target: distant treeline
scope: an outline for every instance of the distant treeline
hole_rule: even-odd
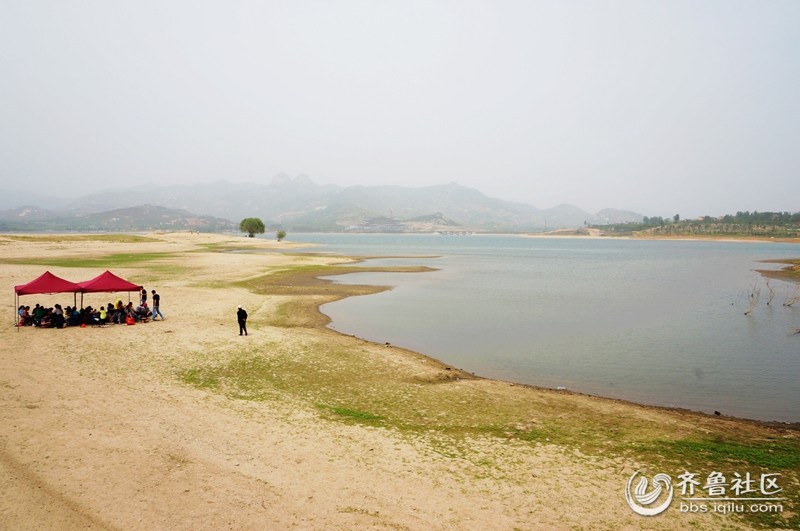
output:
[[[628,234],[638,232],[644,232],[655,235],[731,235],[754,236],[791,237],[800,236],[800,212],[760,212],[740,211],[733,215],[727,215],[720,217],[704,216],[700,218],[688,220],[681,220],[679,215],[669,218],[644,216],[640,223],[627,223],[604,225],[592,225],[592,227],[610,233]]]
[[[709,216],[705,216],[699,221],[703,223],[713,222],[746,224],[789,225],[797,226],[800,222],[800,212],[793,213],[785,212],[759,212],[739,211],[735,216],[727,215],[720,218],[713,218]]]

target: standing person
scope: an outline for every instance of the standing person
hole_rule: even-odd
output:
[[[140,301],[140,305],[144,305],[147,301],[147,292],[143,285],[142,287],[141,285]]]
[[[162,321],[164,320],[164,316],[160,311],[160,295],[154,290],[151,291],[153,304],[152,311],[152,320],[155,321],[157,316],[160,316]]]
[[[245,337],[247,335],[246,322],[248,316],[246,311],[239,304],[237,314],[237,318],[239,326],[239,333],[240,337],[244,332]]]

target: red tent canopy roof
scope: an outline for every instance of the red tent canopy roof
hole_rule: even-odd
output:
[[[85,293],[100,292],[124,292],[139,291],[142,286],[130,282],[115,275],[109,271],[105,272],[92,279],[77,283],[80,291]]]
[[[73,292],[80,292],[81,288],[79,285],[54,275],[48,271],[42,274],[42,275],[26,284],[15,286],[15,292],[17,295],[40,294]]]

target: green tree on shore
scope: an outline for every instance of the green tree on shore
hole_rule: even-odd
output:
[[[255,233],[262,234],[265,232],[265,226],[263,222],[258,218],[244,218],[240,223],[240,231],[248,233],[248,237],[254,237]]]
[[[279,242],[283,240],[286,236],[286,231],[282,230],[278,230],[276,234],[276,237]]]

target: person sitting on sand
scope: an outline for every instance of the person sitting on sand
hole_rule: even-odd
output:
[[[71,311],[69,312],[68,323],[69,326],[79,326],[81,323],[81,313],[77,307],[71,308]]]
[[[152,314],[149,309],[146,302],[144,302],[135,309],[135,313],[134,317],[138,320],[143,322],[147,322]]]
[[[114,308],[114,312],[111,318],[112,322],[116,324],[124,324],[126,315],[126,309],[121,300],[118,300]]]
[[[54,328],[60,329],[64,327],[65,321],[64,312],[60,304],[56,304],[53,311],[52,318],[52,324]]]
[[[34,326],[39,326],[41,320],[45,313],[45,308],[37,303],[34,308],[32,316],[33,316],[33,322]]]
[[[43,310],[43,314],[39,322],[39,328],[48,328],[52,327],[52,309],[48,308]]]
[[[29,326],[33,324],[32,319],[29,313],[30,310],[30,306],[21,306],[19,313],[20,320],[19,322],[19,326]]]
[[[99,318],[96,316],[95,311],[91,306],[87,306],[87,307],[81,310],[81,316],[80,320],[81,324],[89,325],[93,325],[99,323]]]

